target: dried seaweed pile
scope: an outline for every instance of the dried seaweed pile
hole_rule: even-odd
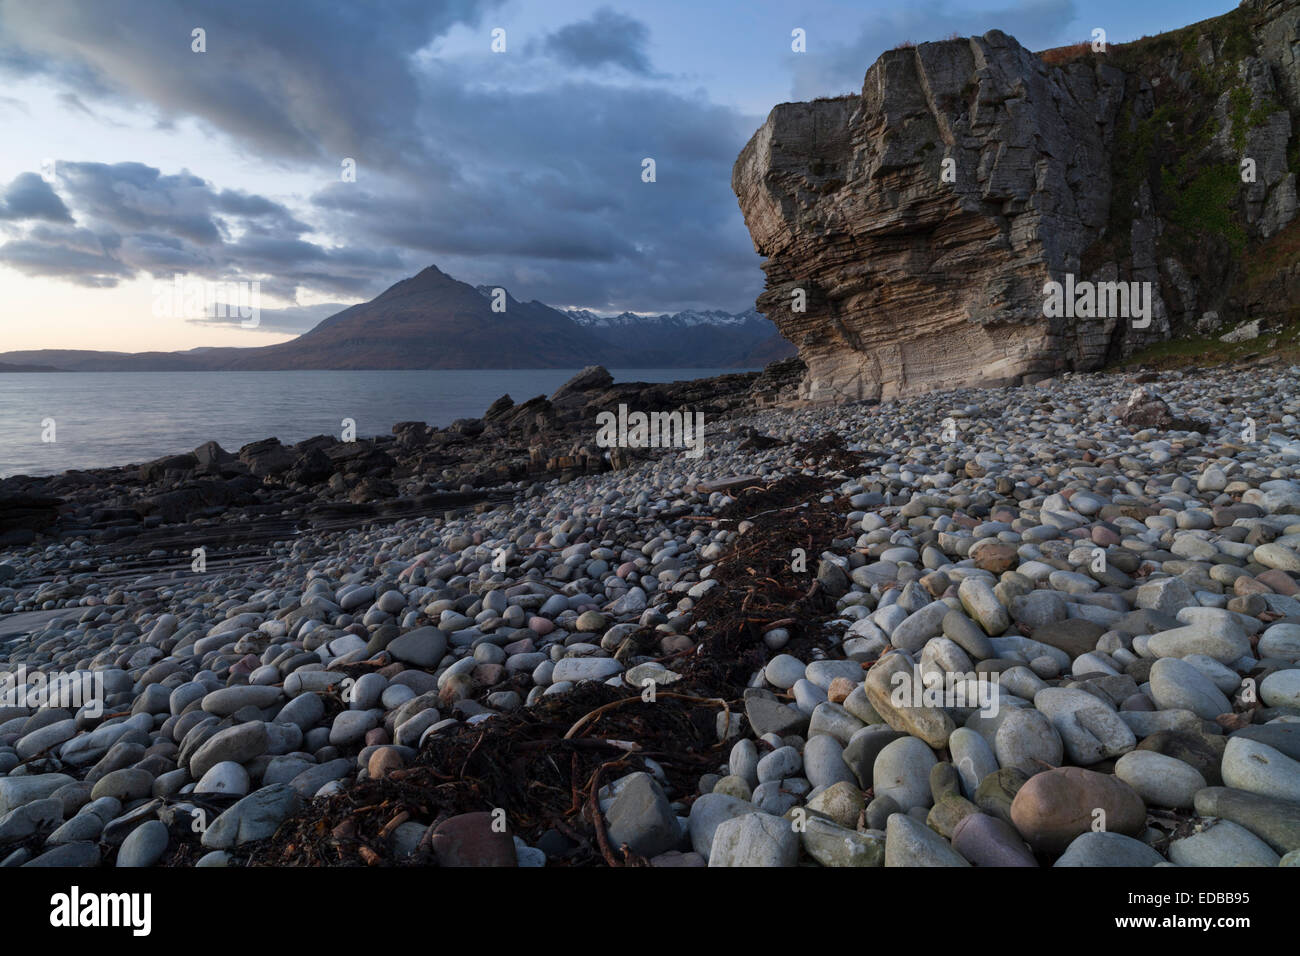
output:
[[[843,501],[821,502],[839,469],[855,466],[858,460],[834,440],[796,449],[796,459],[826,469],[820,477],[798,474],[744,490],[716,516],[725,528],[746,520],[754,524],[716,564],[712,577],[719,582],[694,607],[693,650],[659,660],[682,678],[657,690],[651,702],[639,691],[590,682],[531,707],[428,739],[415,765],[351,786],[346,792],[314,802],[284,824],[273,838],[251,846],[249,865],[425,865],[432,859],[426,842],[412,855],[398,861],[392,837],[400,823],[433,824],[459,813],[504,809],[512,831],[531,843],[549,831],[563,837],[569,851],[549,854],[548,865],[645,865],[626,848],[610,846],[596,796],[603,785],[628,772],[644,769],[645,757],[658,762],[676,793],[693,793],[699,777],[725,760],[729,745],[718,741],[719,716],[738,714],[746,681],[768,656],[761,635],[776,626],[789,629],[795,654],[819,642],[820,625],[835,605],[815,581],[817,557],[844,528]],[[809,570],[798,574],[790,569],[794,549],[807,553]],[[653,633],[647,628],[632,641],[639,648],[653,647]]]

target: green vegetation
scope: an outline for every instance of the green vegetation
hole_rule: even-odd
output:
[[[1162,370],[1184,367],[1202,367],[1242,361],[1262,353],[1267,353],[1270,358],[1288,362],[1300,361],[1300,321],[1294,321],[1277,330],[1264,333],[1255,339],[1237,343],[1222,343],[1215,337],[1193,336],[1156,343],[1109,367],[1109,370],[1131,369],[1141,366]]]
[[[1240,256],[1246,248],[1246,233],[1233,207],[1240,194],[1242,185],[1237,167],[1231,163],[1201,168],[1188,182],[1181,182],[1178,174],[1165,168],[1161,170],[1163,195],[1171,202],[1166,211],[1169,222],[1186,234],[1179,239],[1194,240],[1199,236],[1217,236],[1226,241],[1234,256]]]
[[[1223,37],[1221,58],[1234,63],[1255,53],[1255,42],[1251,30],[1251,20],[1246,10],[1239,7],[1214,21],[1216,34]]]
[[[1300,302],[1283,313],[1283,325],[1266,331],[1256,339],[1237,343],[1222,343],[1217,338],[1231,328],[1227,324],[1212,336],[1195,335],[1154,344],[1112,367],[1134,367],[1139,365],[1166,368],[1236,362],[1261,353],[1283,361],[1300,363]],[[1296,220],[1285,229],[1258,246],[1245,260],[1246,269],[1240,287],[1246,301],[1257,301],[1267,298],[1279,272],[1287,265],[1300,259],[1300,220]]]
[[[1230,94],[1230,119],[1232,123],[1233,146],[1240,154],[1245,152],[1247,145],[1247,135],[1250,129],[1264,125],[1272,114],[1285,108],[1270,95],[1263,98],[1259,104],[1252,106],[1252,96],[1249,87],[1242,85],[1234,88]]]
[[[1239,157],[1246,151],[1249,131],[1265,122],[1281,106],[1272,96],[1255,103],[1250,88],[1241,82],[1238,70],[1242,58],[1255,53],[1251,12],[1239,7],[1224,15],[1164,34],[1110,47],[1105,60],[1132,76],[1145,77],[1151,84],[1152,113],[1142,117],[1134,81],[1130,81],[1116,130],[1112,159],[1112,188],[1110,218],[1106,235],[1085,255],[1085,265],[1127,261],[1135,207],[1144,182],[1149,186],[1155,210],[1167,227],[1158,239],[1160,256],[1175,254],[1186,266],[1211,281],[1232,284],[1244,271],[1248,241],[1244,221],[1243,186],[1237,161],[1208,160],[1207,152],[1219,127],[1214,115],[1215,105],[1226,91],[1231,147]],[[1209,38],[1215,55],[1212,64],[1201,61],[1201,37]],[[1299,144],[1289,153],[1293,167],[1300,169]]]
[[[1132,103],[1126,105],[1117,127],[1116,146],[1113,159],[1112,223],[1131,224],[1133,206],[1140,184],[1149,178],[1149,174],[1157,158],[1167,154],[1168,150],[1163,141],[1163,135],[1177,115],[1171,105],[1160,106],[1149,118],[1135,122]]]
[[[1249,88],[1243,85],[1233,89],[1229,95],[1230,99],[1230,118],[1232,125],[1233,142],[1236,150],[1240,153],[1245,151],[1251,104],[1251,94]]]
[[[1238,163],[1249,148],[1249,135],[1284,107],[1275,95],[1255,98],[1238,71],[1244,58],[1258,54],[1253,30],[1261,14],[1239,6],[1226,14],[1167,33],[1123,44],[1112,44],[1104,55],[1090,54],[1080,44],[1039,54],[1048,65],[1070,62],[1103,62],[1123,70],[1129,77],[1113,140],[1111,210],[1105,235],[1085,253],[1082,267],[1086,273],[1108,262],[1130,262],[1132,228],[1144,183],[1149,187],[1154,210],[1166,226],[1157,240],[1157,258],[1173,255],[1209,289],[1226,293],[1228,301],[1269,303],[1274,324],[1281,318],[1288,324],[1251,342],[1226,344],[1213,337],[1196,336],[1159,343],[1124,363],[1165,367],[1235,361],[1265,351],[1300,362],[1300,308],[1275,301],[1277,273],[1300,260],[1300,220],[1267,241],[1249,241],[1244,219],[1245,188]],[[1300,127],[1287,147],[1288,168],[1300,174]],[[1231,158],[1208,151],[1216,135],[1225,136]],[[1214,109],[1227,93],[1226,129],[1221,133]],[[1205,37],[1213,50],[1213,61],[1201,62]],[[1140,79],[1148,92],[1139,96]],[[1213,300],[1200,308],[1214,308]]]

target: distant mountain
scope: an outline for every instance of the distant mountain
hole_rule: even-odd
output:
[[[430,266],[412,278],[402,280],[369,302],[358,304],[327,318],[310,331],[289,342],[257,349],[242,350],[224,366],[233,369],[408,369],[568,367],[573,365],[608,364],[616,357],[613,349],[558,311],[536,301],[521,303],[506,294],[504,312],[493,312],[491,301],[471,286]]]
[[[609,316],[598,315],[588,310],[566,310],[566,314],[580,325],[597,330],[636,327],[657,326],[661,328],[687,328],[703,326],[719,326],[742,327],[753,321],[766,322],[762,315],[752,308],[743,312],[734,314],[716,310],[697,311],[689,310],[669,315],[645,316],[626,311],[617,315]]]
[[[415,276],[400,281],[370,301],[343,309],[289,342],[253,348],[197,348],[182,352],[123,353],[76,350],[34,350],[0,353],[0,362],[70,371],[122,371],[518,368],[579,367],[596,364],[617,368],[727,367],[751,364],[750,353],[775,334],[775,326],[754,310],[734,314],[718,311],[692,311],[645,317],[628,312],[606,317],[585,311],[563,312],[537,301],[521,302],[504,292],[504,311],[493,311],[495,287],[473,287],[430,266]]]
[[[51,366],[41,365],[25,365],[5,363],[0,363],[0,373],[50,372],[60,370]]]
[[[761,343],[777,334],[775,326],[754,308],[735,314],[715,310],[683,312],[646,316],[628,312],[610,316],[596,314],[586,310],[567,310],[567,314],[575,322],[621,350],[631,351],[631,367],[726,367],[751,365],[749,354]]]
[[[214,368],[214,356],[222,352],[240,351],[233,349],[213,349],[201,355],[184,352],[157,352],[129,353],[86,350],[49,349],[17,351],[0,353],[0,362],[44,366],[47,371],[104,372],[159,371],[185,371],[208,370]]]
[[[797,356],[797,348],[776,330],[771,335],[752,346],[746,354],[735,364],[739,366],[756,368],[765,367],[770,363]]]

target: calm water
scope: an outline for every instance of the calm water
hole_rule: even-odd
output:
[[[574,375],[577,369],[530,370],[328,371],[109,373],[0,373],[0,477],[17,474],[37,475],[135,463],[190,450],[208,440],[217,440],[227,451],[272,435],[289,444],[324,432],[340,436],[342,419],[354,419],[358,437],[388,434],[396,421],[416,420],[442,427],[459,418],[479,417],[495,399],[508,392],[517,403],[552,391]],[[737,369],[611,369],[616,381],[668,382],[742,371]],[[53,418],[55,442],[42,442],[43,420]]]

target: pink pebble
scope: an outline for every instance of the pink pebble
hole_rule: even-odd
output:
[[[1094,525],[1091,530],[1091,538],[1094,543],[1101,545],[1118,545],[1121,540],[1120,536],[1108,528],[1100,525]]]

